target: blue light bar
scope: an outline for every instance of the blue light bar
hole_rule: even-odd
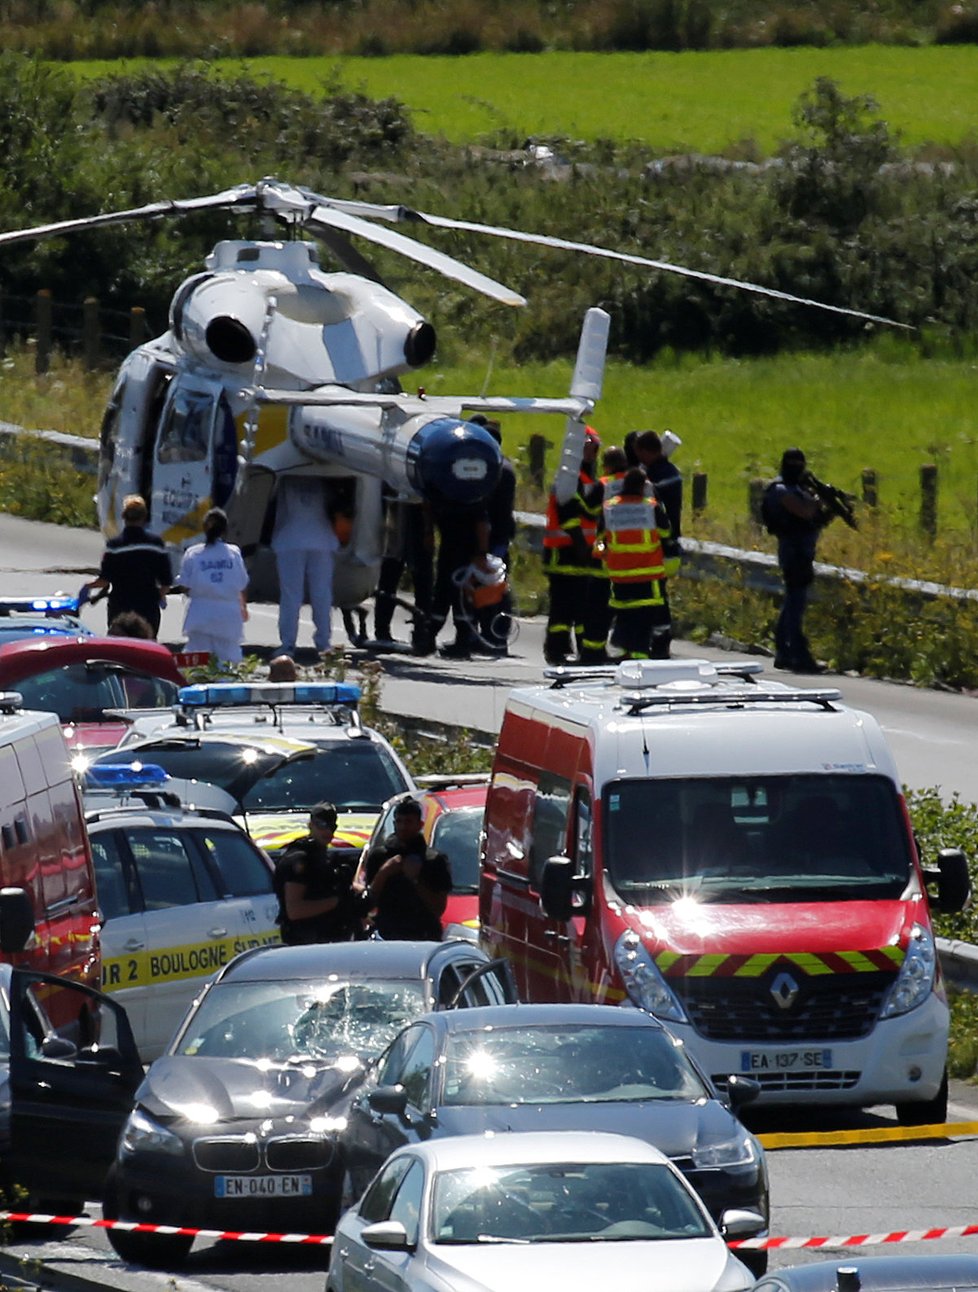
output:
[[[360,687],[351,683],[231,683],[201,683],[181,688],[178,693],[178,703],[187,708],[294,704],[317,705],[356,705],[361,697]]]
[[[0,615],[15,613],[27,613],[59,615],[77,615],[79,609],[77,597],[63,595],[56,595],[48,597],[22,598],[0,598]]]
[[[168,774],[160,765],[135,762],[127,764],[98,764],[89,766],[85,774],[87,783],[96,788],[160,786],[169,779]]]

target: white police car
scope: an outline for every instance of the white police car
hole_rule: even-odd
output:
[[[204,980],[244,949],[279,940],[271,862],[242,829],[221,808],[182,805],[166,773],[159,767],[128,768],[108,766],[90,770],[85,798],[87,828],[92,847],[98,899],[103,921],[101,936],[104,991],[126,1008],[143,1061],[159,1056]]]
[[[339,814],[334,847],[348,850],[355,863],[368,840],[385,801],[415,787],[409,772],[385,737],[361,724],[357,708],[361,689],[351,683],[229,683],[202,684],[181,688],[177,704],[167,713],[134,713],[134,720],[116,751],[101,758],[102,762],[133,758],[162,765],[171,775],[210,782],[230,792],[236,801],[235,814],[252,836],[273,858],[308,830],[308,814],[316,802],[334,802]],[[257,756],[246,751],[259,745],[271,751],[278,747],[283,755],[277,767],[271,753],[259,776]],[[308,747],[307,755],[296,753],[299,744]]]

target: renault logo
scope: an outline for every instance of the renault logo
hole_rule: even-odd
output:
[[[789,973],[781,972],[776,976],[771,985],[770,991],[776,1005],[783,1010],[787,1010],[791,1008],[799,996],[799,986]]]

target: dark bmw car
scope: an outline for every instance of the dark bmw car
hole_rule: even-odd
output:
[[[978,1292],[978,1255],[933,1254],[868,1257],[854,1253],[801,1266],[784,1268],[772,1273],[757,1283],[755,1292]]]
[[[107,1217],[195,1228],[331,1233],[339,1207],[345,1169],[336,1147],[349,1099],[364,1077],[365,1068],[409,1021],[429,1011],[515,999],[507,969],[467,939],[435,943],[373,941],[306,946],[263,946],[240,954],[210,981],[190,1009],[164,1055],[154,1062],[136,1093],[135,1106],[121,1134],[105,1192],[104,1211]],[[186,1257],[194,1237],[110,1230],[109,1238],[120,1257],[147,1265],[166,1267]]]
[[[716,1220],[729,1208],[753,1209],[768,1219],[768,1179],[763,1149],[687,1056],[681,1044],[655,1018],[636,1009],[599,1005],[546,1004],[505,1006],[426,1016],[405,1027],[352,1101],[342,1142],[353,1192],[359,1195],[394,1149],[435,1136],[530,1130],[587,1130],[621,1133],[643,1139],[663,1151],[690,1181]],[[730,1093],[735,1102],[757,1094],[755,1084],[734,1078]],[[763,1272],[767,1252],[756,1251],[741,1256],[755,1273]]]

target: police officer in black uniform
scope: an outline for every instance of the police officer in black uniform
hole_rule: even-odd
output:
[[[447,857],[428,845],[421,830],[422,808],[416,800],[408,798],[401,801],[394,809],[394,832],[369,852],[365,869],[367,885],[363,899],[367,908],[373,911],[374,930],[385,940],[440,940],[442,935],[441,919],[453,884]]]
[[[353,867],[330,847],[337,823],[337,810],[332,803],[322,802],[310,811],[310,834],[290,845],[276,866],[274,880],[280,908],[279,917],[282,941],[290,946],[351,940],[358,924],[359,902],[352,890]]]
[[[129,495],[124,499],[122,514],[124,525],[122,533],[108,540],[101,559],[99,577],[85,585],[86,589],[108,589],[107,621],[110,625],[118,616],[126,612],[135,612],[148,621],[154,640],[159,630],[161,615],[161,605],[173,581],[171,562],[163,539],[145,529],[149,511],[141,495]]]

